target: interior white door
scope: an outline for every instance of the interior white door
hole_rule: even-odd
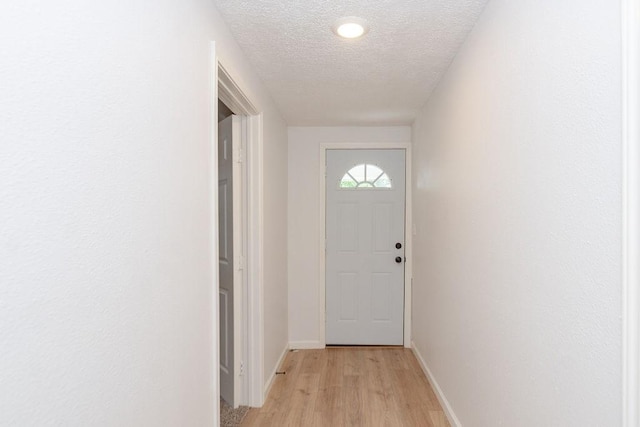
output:
[[[241,221],[234,220],[234,212],[240,212],[241,174],[239,155],[241,139],[241,118],[233,115],[220,122],[218,129],[218,160],[219,234],[219,275],[220,355],[220,396],[232,407],[238,407],[240,403],[241,382],[239,378],[241,371],[240,365],[241,345],[241,332],[242,270],[239,262],[242,248],[241,231]]]
[[[400,149],[384,150],[327,150],[326,163],[326,344],[331,345],[402,345],[404,320],[404,276],[405,178],[405,150]]]

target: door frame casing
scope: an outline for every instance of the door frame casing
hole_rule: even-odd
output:
[[[263,116],[229,74],[217,56],[215,41],[210,42],[210,176],[210,203],[211,221],[209,233],[210,237],[212,305],[212,333],[213,391],[213,415],[214,425],[218,425],[220,415],[219,398],[220,394],[219,381],[219,309],[218,288],[219,284],[218,271],[218,196],[217,185],[218,171],[217,162],[218,120],[218,99],[222,100],[236,114],[243,115],[243,127],[245,131],[245,146],[246,152],[242,159],[246,162],[245,188],[246,194],[246,253],[243,265],[245,282],[243,309],[242,333],[244,366],[242,390],[242,401],[245,405],[259,407],[264,404],[264,335],[263,284],[264,271],[263,264],[263,237],[264,231],[263,210]]]
[[[259,408],[264,402],[264,366],[263,359],[264,349],[263,272],[263,187],[262,183],[263,163],[263,116],[218,60],[217,82],[218,96],[235,114],[241,115],[242,121],[244,152],[240,156],[245,166],[243,193],[244,199],[244,209],[239,215],[244,216],[243,221],[246,226],[245,233],[245,257],[242,263],[245,282],[243,288],[242,314],[243,366],[244,370],[241,402],[245,405]]]
[[[319,273],[320,277],[318,293],[319,309],[318,317],[319,321],[319,338],[321,347],[326,347],[326,231],[326,150],[385,149],[405,149],[405,255],[406,259],[404,281],[404,311],[403,334],[403,345],[406,349],[411,347],[412,258],[412,198],[411,193],[412,187],[411,182],[411,143],[354,143],[346,142],[344,143],[322,143],[318,146],[320,151],[319,206]]]
[[[640,0],[623,0],[621,5],[622,41],[622,172],[622,288],[623,336],[622,367],[622,406],[624,427],[640,427],[640,421],[640,122]]]

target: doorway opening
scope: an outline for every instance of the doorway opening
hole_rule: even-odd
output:
[[[216,82],[211,91],[212,182],[213,236],[212,240],[215,325],[214,383],[216,400],[214,407],[216,419],[220,416],[219,397],[225,394],[227,402],[233,407],[242,406],[261,407],[264,401],[263,334],[263,301],[262,290],[263,266],[263,243],[262,132],[262,115],[217,59],[214,42],[211,46],[212,70],[212,82]],[[223,273],[222,260],[230,267],[235,300],[228,293],[223,296],[220,277]],[[226,183],[220,183],[223,171],[220,162],[226,156],[231,162],[231,173],[236,170],[235,178]],[[231,394],[221,392],[224,374],[231,373],[232,385]],[[229,135],[224,135],[218,124],[227,120],[231,123]],[[220,184],[237,187],[235,193],[222,188]],[[233,144],[233,134],[238,136],[235,150]],[[223,212],[223,205],[231,210]],[[229,245],[233,240],[237,245]]]

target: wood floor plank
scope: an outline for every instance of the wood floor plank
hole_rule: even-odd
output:
[[[324,372],[324,367],[327,362],[327,358],[326,351],[322,350],[309,350],[304,352],[304,357],[302,362],[300,366],[300,372],[304,374],[319,373]]]
[[[363,360],[363,352],[366,350],[356,349],[329,349],[329,351],[339,351],[343,352],[344,362],[342,368],[342,374],[346,376],[355,376],[362,375],[364,371]]]
[[[352,348],[332,348],[320,350],[305,350],[289,352],[280,369],[287,373],[276,377],[267,400],[262,408],[252,408],[241,425],[246,427],[263,426],[378,426],[391,427],[398,426],[451,427],[436,397],[412,352],[401,347],[387,348],[356,347]]]
[[[343,416],[342,418],[344,426],[356,426],[361,425],[365,415],[368,411],[365,410],[365,406],[364,397],[365,393],[364,386],[364,379],[362,375],[350,375],[345,377],[344,392],[344,403],[342,412]]]
[[[334,387],[339,387],[343,385],[344,377],[342,367],[344,364],[344,358],[345,352],[329,350],[324,350],[324,354],[326,355],[326,363],[324,371],[321,374],[321,381],[320,386],[321,388]]]
[[[294,390],[290,397],[288,404],[288,408],[283,419],[285,425],[291,425],[304,426],[313,424],[315,408],[315,403],[318,392],[320,373],[310,374],[302,373],[298,375],[297,380],[294,386]]]
[[[429,411],[429,414],[434,427],[448,427],[450,426],[443,411]]]
[[[365,356],[365,368],[367,373],[366,377],[367,387],[367,399],[371,407],[375,408],[379,411],[393,411],[395,408],[393,398],[393,392],[390,386],[390,376],[388,370],[384,362],[383,350],[370,350]]]

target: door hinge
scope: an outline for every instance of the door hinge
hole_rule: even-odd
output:
[[[244,270],[245,266],[245,257],[243,256],[238,256],[236,262],[238,271],[239,270]]]
[[[234,161],[238,163],[242,163],[244,162],[245,152],[244,148],[240,147],[241,148],[237,148],[234,152]]]
[[[240,369],[239,376],[243,376],[244,374],[244,369],[245,369],[244,365],[244,361],[240,361]]]

